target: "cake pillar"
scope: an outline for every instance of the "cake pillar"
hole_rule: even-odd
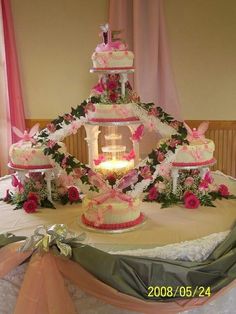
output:
[[[127,73],[120,73],[120,78],[121,88],[121,92],[122,96],[125,96],[125,85],[128,80],[128,78]]]
[[[139,142],[137,141],[132,141],[133,147],[133,149],[135,153],[135,157],[134,162],[135,160],[135,165],[138,164],[140,159],[139,156],[140,152],[139,154]],[[133,133],[134,133],[137,128],[138,127],[142,124],[139,123],[134,123],[136,124],[132,124],[128,126],[132,134]]]
[[[179,169],[174,167],[173,167],[171,171],[171,174],[173,182],[173,191],[172,189],[173,194],[175,194],[177,190],[178,179],[179,175]]]
[[[89,166],[93,169],[94,167],[94,158],[95,160],[98,156],[98,136],[100,132],[99,130],[99,126],[97,125],[85,124],[86,136],[85,140],[87,141],[88,147],[88,152],[89,162],[88,160]]]

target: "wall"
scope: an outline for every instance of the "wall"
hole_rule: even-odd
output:
[[[95,46],[100,40],[98,36],[98,25],[108,20],[108,0],[11,0],[16,33],[16,37],[26,112],[28,118],[53,118],[59,114],[68,111],[71,105],[77,104],[87,97],[91,87],[96,80],[96,75],[88,73],[91,63],[90,57]],[[183,117],[189,119],[231,120],[236,118],[236,90],[235,86],[236,76],[236,64],[235,60],[236,42],[236,0],[164,0],[165,11],[173,69],[182,109]]]
[[[96,45],[100,40],[98,36],[99,32],[99,25],[107,21],[108,11],[108,0],[11,0],[16,36],[16,40],[19,57],[20,70],[27,118],[53,118],[60,114],[69,111],[70,107],[78,104],[83,100],[88,97],[90,89],[95,83],[97,79],[97,75],[88,73],[91,66],[91,61],[90,57]]]
[[[236,78],[236,0],[164,0],[166,20],[173,67],[176,83],[182,107],[182,111],[184,119],[215,119],[236,120],[236,90],[235,86]]]

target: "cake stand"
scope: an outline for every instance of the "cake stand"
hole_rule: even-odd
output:
[[[202,165],[175,165],[174,163],[172,164],[171,175],[173,182],[173,188],[172,192],[175,194],[176,193],[178,180],[179,175],[179,171],[184,170],[199,170],[201,178],[204,178],[205,174],[209,171],[209,167],[215,165],[216,161],[216,159],[212,159],[211,161]]]
[[[8,164],[8,168],[12,170],[16,171],[17,176],[22,184],[24,184],[26,177],[27,174],[30,173],[35,173],[39,172],[45,174],[45,179],[47,187],[47,191],[48,199],[51,203],[52,201],[52,192],[51,183],[52,181],[55,177],[55,169],[54,167],[48,168],[39,168],[25,169],[17,167],[12,166],[9,162]]]

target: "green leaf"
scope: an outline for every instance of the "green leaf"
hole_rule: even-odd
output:
[[[40,207],[49,208],[56,209],[56,208],[52,202],[46,198],[47,199],[41,200],[40,205],[42,206]]]

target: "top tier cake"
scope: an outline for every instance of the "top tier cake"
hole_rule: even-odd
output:
[[[93,69],[102,70],[126,70],[133,69],[134,54],[127,49],[127,45],[117,39],[112,38],[112,34],[107,23],[106,25],[102,26],[102,32],[103,42],[96,47],[95,51],[92,55]]]

